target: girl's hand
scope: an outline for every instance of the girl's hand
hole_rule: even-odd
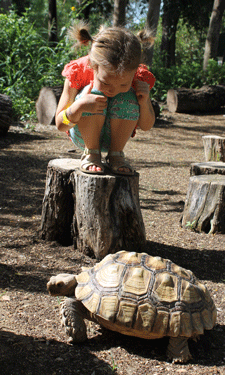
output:
[[[139,105],[141,105],[147,102],[148,102],[149,98],[149,94],[150,90],[149,89],[149,85],[145,82],[138,80],[136,80],[135,83],[135,90],[137,98]]]
[[[79,99],[80,103],[82,106],[82,112],[88,112],[97,114],[101,114],[107,106],[107,97],[106,97],[102,95],[92,94],[91,91],[93,87],[93,81],[92,81],[88,89],[87,93],[86,93]]]

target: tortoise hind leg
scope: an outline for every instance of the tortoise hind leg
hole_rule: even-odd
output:
[[[189,350],[188,343],[188,338],[184,337],[170,337],[169,342],[167,349],[167,354],[168,358],[172,360],[173,363],[184,363],[191,359],[192,357]]]
[[[66,332],[70,337],[69,341],[72,343],[81,342],[85,341],[87,339],[86,326],[84,320],[86,314],[85,313],[85,308],[80,301],[76,300],[75,296],[74,298],[65,298],[61,303],[61,320],[62,324],[65,328]]]

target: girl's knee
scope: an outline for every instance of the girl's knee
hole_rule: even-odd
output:
[[[125,120],[137,121],[139,117],[139,106],[137,98],[135,93],[132,89],[128,91],[129,92],[119,94],[110,100],[109,109],[109,117],[112,118],[116,118],[120,119]]]

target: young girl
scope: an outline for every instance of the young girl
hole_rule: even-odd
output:
[[[109,28],[101,28],[98,34],[92,38],[86,25],[76,28],[76,39],[81,43],[86,45],[91,41],[91,49],[88,56],[72,61],[65,66],[62,75],[66,77],[63,92],[56,113],[56,126],[61,131],[69,131],[71,140],[79,147],[84,150],[81,160],[80,167],[83,172],[90,173],[104,173],[104,166],[101,161],[101,151],[108,153],[106,160],[112,172],[118,174],[131,175],[135,172],[125,160],[123,150],[125,145],[138,125],[144,131],[151,129],[155,121],[154,111],[148,94],[155,82],[155,78],[145,65],[140,65],[141,57],[141,45],[138,37],[124,28],[113,27]]]

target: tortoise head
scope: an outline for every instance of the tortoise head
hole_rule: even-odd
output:
[[[56,276],[52,276],[47,284],[47,289],[50,295],[55,296],[74,296],[75,294],[75,290],[77,283],[76,277],[75,275],[67,274],[59,274]]]

